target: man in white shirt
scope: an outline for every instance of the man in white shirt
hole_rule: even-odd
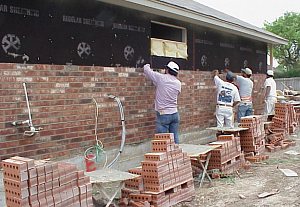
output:
[[[252,93],[253,89],[253,82],[250,78],[252,74],[252,70],[249,68],[243,68],[245,69],[241,69],[241,75],[235,75],[234,73],[234,78],[236,78],[236,82],[238,87],[239,93],[241,100],[238,107],[237,119],[238,123],[242,117],[253,115]],[[224,71],[228,72],[228,70],[226,70]]]
[[[265,107],[264,114],[269,116],[269,120],[274,114],[275,116],[275,104],[277,100],[276,95],[276,83],[273,78],[274,74],[273,70],[267,70],[267,77],[264,83],[265,93],[264,99],[265,105]]]
[[[231,71],[227,72],[226,77],[226,81],[221,80],[218,75],[218,70],[214,70],[213,73],[215,85],[217,86],[217,104],[216,109],[217,127],[229,127],[233,128],[234,127],[233,120],[234,116],[233,111],[233,107],[241,101],[240,98],[237,87],[232,83],[234,79],[233,74]]]

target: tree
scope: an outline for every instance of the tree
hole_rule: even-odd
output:
[[[288,45],[279,45],[275,46],[273,53],[274,57],[275,57],[279,64],[283,65],[286,69],[292,69],[299,65],[300,61],[300,13],[291,12],[287,12],[272,23],[265,23],[264,25],[266,30],[278,35],[288,40]]]

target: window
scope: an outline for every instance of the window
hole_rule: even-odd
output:
[[[187,54],[187,43],[186,45],[187,39],[186,30],[185,28],[167,24],[156,22],[151,22],[151,55],[169,57],[171,57],[187,59],[188,55]]]
[[[180,42],[186,42],[186,29],[181,27],[170,25],[162,23],[155,22],[151,22],[151,37],[154,38],[168,40]]]

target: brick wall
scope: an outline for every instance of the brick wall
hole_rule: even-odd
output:
[[[106,97],[107,94],[112,94],[120,97],[124,105],[127,133],[126,143],[137,143],[153,137],[155,126],[155,119],[153,107],[154,89],[153,85],[143,77],[142,69],[127,68],[90,67],[76,66],[37,65],[0,64],[0,160],[14,155],[18,155],[39,158],[66,156],[70,154],[81,152],[89,146],[94,144],[94,118],[95,106],[92,102],[92,96],[96,99],[100,107],[98,130],[98,135],[106,148],[110,148],[118,146],[120,142],[121,130],[119,113],[116,102]],[[215,125],[215,91],[210,72],[188,71],[181,71],[179,77],[183,84],[182,93],[179,100],[181,121],[180,133],[186,133],[203,129]],[[27,127],[15,127],[10,124],[14,121],[28,119],[28,115],[22,82],[26,82],[30,101],[33,124],[44,128],[41,132],[31,137],[27,137],[22,134]],[[264,80],[264,75],[254,75],[256,90],[260,87]],[[256,93],[255,107],[261,108],[261,97]]]

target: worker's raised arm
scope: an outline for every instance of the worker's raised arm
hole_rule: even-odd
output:
[[[227,72],[231,72],[233,77],[236,78],[240,75],[237,75],[228,69],[224,69],[224,72],[229,73]]]
[[[225,82],[217,75],[219,74],[218,70],[213,70],[212,73],[214,80],[216,86],[218,86],[222,84],[222,82]]]
[[[144,70],[144,74],[147,79],[151,80],[154,84],[155,86],[157,82],[158,81],[162,74],[159,73],[152,70],[150,66],[150,64],[146,64],[146,66],[145,64],[143,68]]]

